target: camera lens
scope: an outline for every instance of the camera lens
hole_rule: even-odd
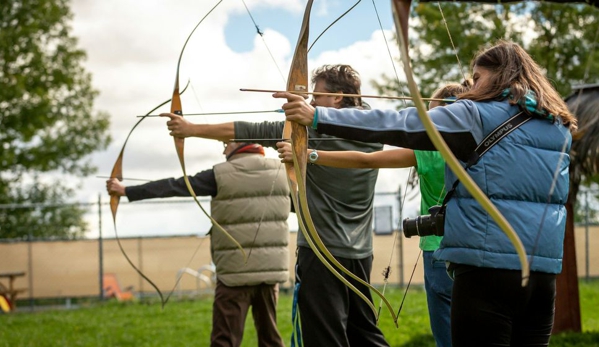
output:
[[[409,238],[413,236],[428,236],[434,234],[434,219],[429,215],[425,215],[423,216],[419,216],[414,219],[405,218],[403,222],[403,230],[405,237]]]

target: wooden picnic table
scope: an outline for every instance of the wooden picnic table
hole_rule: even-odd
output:
[[[25,288],[14,288],[14,282],[16,278],[25,276],[25,271],[15,271],[13,272],[0,272],[0,279],[4,279],[4,278],[8,279],[8,285],[3,284],[5,283],[0,282],[0,294],[5,295],[9,300],[12,309],[16,308],[16,298],[18,294],[26,291]]]

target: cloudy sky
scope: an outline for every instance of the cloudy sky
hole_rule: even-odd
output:
[[[137,120],[136,116],[146,113],[172,95],[177,62],[183,43],[195,25],[218,1],[150,0],[141,2],[132,0],[72,0],[73,34],[79,38],[79,46],[87,52],[86,68],[93,74],[93,84],[100,94],[95,103],[95,110],[110,113],[113,142],[108,149],[94,155],[92,159],[99,169],[98,175],[109,175],[127,134]],[[259,36],[241,0],[224,0],[197,29],[188,44],[182,59],[180,75],[182,85],[189,79],[190,87],[182,97],[183,113],[237,111],[272,110],[280,108],[281,101],[273,99],[269,93],[240,93],[239,88],[284,89],[305,6],[305,0],[245,0],[249,10],[264,35]],[[396,58],[399,50],[392,41],[394,29],[389,1],[375,1],[384,32],[380,28],[372,1],[362,1],[356,8],[324,34],[311,50],[309,56],[309,71],[321,65],[343,63],[351,65],[361,73],[364,94],[376,94],[370,83],[384,74],[395,77],[393,62],[389,55],[383,34],[387,37],[392,55]],[[168,134],[164,119],[148,118],[134,132],[126,148],[123,171],[125,177],[151,180],[169,177],[181,177],[181,173],[172,139]],[[118,217],[119,231],[122,235],[189,234],[204,233],[210,224],[195,205],[189,204],[128,204],[124,198]],[[186,142],[187,171],[191,174],[206,169],[223,160],[221,142],[189,138]],[[310,31],[311,41],[352,4],[341,0],[316,1],[312,11]],[[379,192],[396,192],[400,184],[405,185],[407,170],[387,169],[380,172],[377,188]],[[281,115],[266,113],[256,115],[202,116],[189,117],[194,123],[217,123],[235,120],[263,121],[281,119]],[[108,202],[103,178],[90,177],[85,179],[77,201],[96,202],[99,195]],[[102,212],[103,233],[110,237],[113,232],[109,209],[105,207]],[[98,236],[97,211],[90,214],[91,237]],[[378,100],[367,100],[373,107],[392,108],[393,104]],[[395,197],[377,199],[377,205],[393,204]],[[396,69],[403,80],[402,68],[397,64]],[[409,203],[414,208],[419,201],[413,201]],[[125,181],[129,186],[140,182]],[[168,105],[158,111],[168,111]]]

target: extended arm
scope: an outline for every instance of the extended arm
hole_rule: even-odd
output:
[[[402,148],[382,151],[370,153],[366,153],[358,151],[318,151],[318,159],[314,164],[340,168],[402,168],[416,166],[416,159],[413,150]],[[291,148],[289,142],[277,142],[279,156],[282,162],[293,163]],[[308,149],[309,154],[313,149]]]
[[[197,137],[217,140],[226,142],[235,137],[234,123],[232,122],[216,124],[195,124],[188,121],[188,120],[181,116],[170,113],[164,113],[159,116],[171,118],[166,122],[171,136],[184,138],[189,137]]]
[[[136,201],[146,199],[172,197],[182,197],[191,196],[185,184],[183,177],[176,179],[172,178],[157,180],[140,185],[130,186],[127,187],[115,178],[108,179],[106,183],[107,190],[110,195],[126,196],[131,201]],[[217,187],[213,169],[211,169],[200,172],[193,176],[188,176],[195,193],[199,196],[215,196],[217,192]]]
[[[286,92],[274,93],[277,98],[286,97],[291,100],[283,105],[287,120],[310,126],[317,125],[317,132],[364,142],[377,142],[400,147],[423,150],[436,150],[427,134],[415,108],[407,108],[399,111],[391,110],[363,110],[348,108],[340,109],[317,107],[316,109],[306,104],[303,99]],[[436,107],[427,113],[455,155],[462,160],[467,160],[477,144],[483,139],[481,119],[475,104],[467,99],[445,107]]]

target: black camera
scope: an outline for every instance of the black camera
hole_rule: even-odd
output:
[[[403,220],[403,230],[405,237],[409,238],[413,236],[431,236],[429,235],[443,236],[444,232],[445,206],[436,205],[429,208],[430,215],[425,215],[419,216],[414,219],[407,218]]]

